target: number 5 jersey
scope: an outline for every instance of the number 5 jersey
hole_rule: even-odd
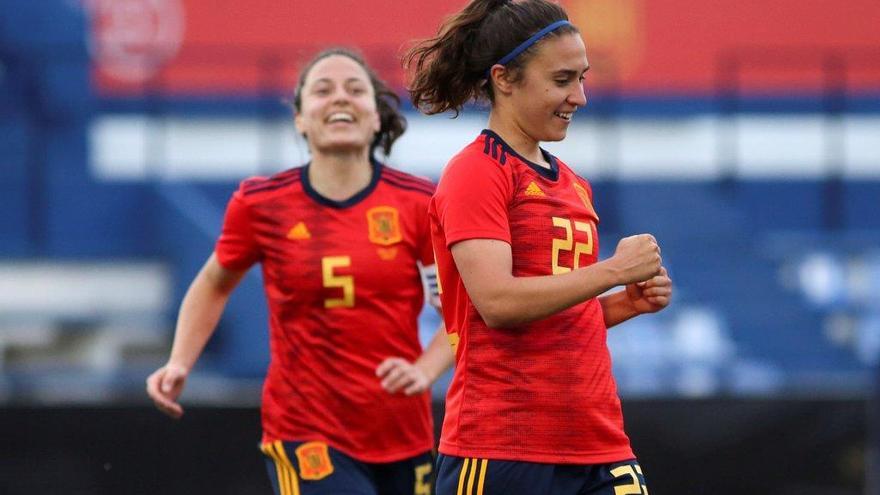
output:
[[[449,249],[457,242],[472,239],[496,239],[510,244],[512,255],[512,274],[516,277],[543,276],[564,273],[596,262],[598,251],[597,216],[593,208],[591,186],[560,161],[545,151],[550,170],[530,162],[516,153],[497,134],[487,130],[451,160],[446,166],[430,206],[431,226],[447,332],[456,349],[456,369],[448,394],[439,451],[451,456],[562,464],[599,464],[634,458],[624,430],[620,404],[612,374],[603,313],[596,297],[552,316],[513,328],[489,328],[478,313],[463,284]]]
[[[215,247],[219,263],[229,270],[244,270],[260,262],[270,316],[270,363],[263,391],[262,408],[263,444],[275,441],[321,441],[363,462],[392,462],[424,453],[434,446],[429,393],[409,397],[384,391],[374,370],[386,357],[399,356],[413,362],[423,352],[418,339],[417,318],[425,299],[418,265],[433,266],[427,210],[433,186],[429,181],[373,163],[372,179],[368,187],[343,203],[321,196],[308,182],[308,164],[270,177],[245,180],[229,202],[221,235]]]

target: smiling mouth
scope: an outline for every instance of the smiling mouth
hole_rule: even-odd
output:
[[[338,123],[354,123],[355,119],[351,114],[344,112],[336,112],[329,115],[325,121],[329,124]]]
[[[573,112],[554,112],[554,115],[566,121],[566,122],[570,122],[572,118],[573,114]]]

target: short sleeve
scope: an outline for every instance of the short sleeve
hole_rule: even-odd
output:
[[[247,205],[244,201],[241,192],[237,191],[229,201],[226,211],[221,235],[216,243],[215,250],[219,263],[225,268],[237,271],[246,270],[259,260],[259,248],[252,227]]]
[[[503,165],[482,156],[466,155],[458,157],[449,164],[440,181],[434,201],[438,220],[443,230],[447,247],[451,247],[454,243],[469,239],[481,238],[501,240],[510,243],[511,238],[508,215],[508,209],[512,188],[510,175]]]

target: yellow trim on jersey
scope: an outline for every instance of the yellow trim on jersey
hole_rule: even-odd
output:
[[[272,459],[275,464],[277,477],[278,477],[279,489],[281,495],[300,495],[299,482],[296,472],[288,458],[283,447],[283,443],[279,440],[271,443],[261,445],[261,451]]]
[[[447,333],[447,339],[452,349],[454,354],[457,354],[457,349],[460,339],[459,333],[455,332],[450,332],[452,333]]]

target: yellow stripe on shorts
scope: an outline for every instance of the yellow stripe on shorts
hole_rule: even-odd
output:
[[[485,477],[487,471],[488,459],[482,459],[480,462],[480,470],[477,491],[477,495],[483,495]]]
[[[488,462],[488,459],[465,458],[461,470],[458,484],[457,495],[483,495]],[[476,482],[476,491],[473,490]],[[465,479],[467,479],[467,483],[465,486]]]
[[[467,489],[467,495],[473,495],[473,490],[475,475],[478,469],[478,459],[471,459],[471,467],[470,472],[468,476]]]
[[[279,489],[282,495],[300,495],[298,479],[296,472],[289,460],[283,447],[283,443],[279,440],[271,443],[261,445],[261,450],[272,459],[275,464],[277,477],[278,477]]]
[[[463,495],[463,490],[464,482],[470,461],[470,458],[465,458],[463,462],[459,478],[459,481],[457,491],[457,495]]]

